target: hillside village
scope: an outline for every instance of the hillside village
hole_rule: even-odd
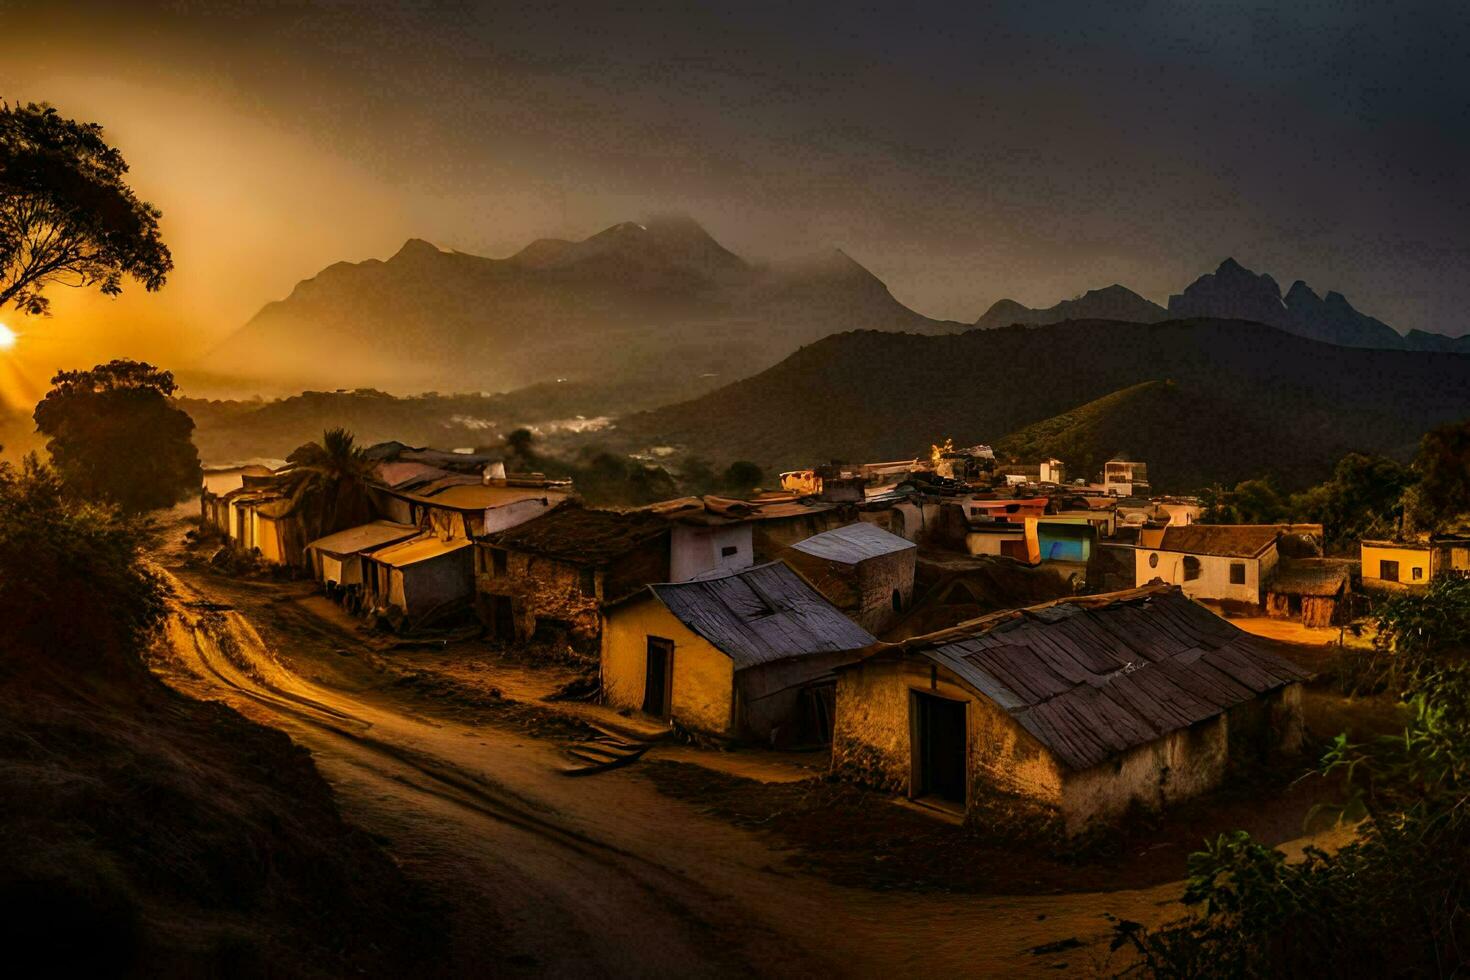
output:
[[[1157,810],[1217,788],[1242,758],[1268,759],[1296,751],[1303,741],[1302,685],[1314,673],[1263,639],[1262,623],[1345,634],[1384,593],[1425,588],[1440,577],[1470,575],[1470,535],[1438,534],[1418,540],[1362,540],[1356,557],[1324,556],[1321,524],[1206,525],[1199,498],[1153,494],[1147,461],[1113,457],[1096,473],[1072,474],[1061,458],[1003,464],[989,446],[933,446],[927,456],[854,465],[826,464],[780,474],[780,487],[736,496],[689,496],[624,510],[588,506],[569,481],[510,471],[500,456],[387,443],[361,450],[360,501],[334,501],[336,526],[327,533],[293,475],[300,463],[207,468],[200,496],[200,541],[220,541],[211,561],[222,569],[255,562],[279,576],[309,578],[365,631],[450,645],[473,638],[552,663],[586,665],[582,696],[642,732],[671,731],[707,744],[772,748],[825,747],[834,774],[984,825],[1056,829],[1072,836],[1114,823],[1135,807]],[[635,761],[647,744],[624,734],[570,749],[568,772],[594,772]]]

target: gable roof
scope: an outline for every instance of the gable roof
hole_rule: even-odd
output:
[[[794,544],[792,548],[814,557],[850,565],[854,565],[869,559],[917,548],[914,543],[867,522],[857,522],[814,535]]]
[[[650,591],[680,622],[730,657],[737,670],[809,654],[859,650],[876,642],[875,638],[836,609],[788,566],[778,561],[747,568],[716,578],[649,586]]]
[[[419,534],[421,530],[416,526],[380,520],[327,535],[309,543],[306,548],[339,557],[355,554],[410,538]]]
[[[896,648],[940,663],[1009,714],[1068,768],[1080,771],[1172,732],[1211,718],[1267,692],[1307,679],[1311,674],[1272,652],[1260,641],[1190,600],[1177,587],[1155,586],[1098,596],[1080,597],[987,616],[935,634],[907,641]]]
[[[494,546],[538,555],[577,564],[600,565],[628,554],[643,544],[669,533],[669,523],[662,518],[644,511],[619,512],[567,505],[526,522],[488,536],[482,540]]]
[[[1182,526],[1169,525],[1157,550],[1171,551],[1192,554],[1224,557],[1251,558],[1259,556],[1275,543],[1281,530],[1280,525],[1223,525],[1194,524]]]

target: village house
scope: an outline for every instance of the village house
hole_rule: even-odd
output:
[[[750,500],[713,496],[675,498],[644,509],[658,514],[670,522],[690,528],[727,528],[723,532],[691,530],[680,534],[678,571],[691,576],[734,565],[745,567],[750,563],[770,560],[798,541],[850,521],[857,507],[786,494],[772,494]],[[718,544],[720,560],[706,567],[704,543]],[[739,524],[748,525],[750,561],[745,561],[745,530],[735,530]],[[737,549],[727,555],[726,548]]]
[[[247,464],[203,468],[200,498],[202,527],[212,529],[229,538],[233,524],[227,500],[228,495],[244,488],[245,477],[270,477],[274,471],[270,467],[262,464]]]
[[[837,608],[869,632],[878,635],[888,629],[910,605],[914,587],[917,546],[870,523],[857,522],[812,536],[796,543],[783,553],[782,558]]]
[[[474,590],[473,542],[466,538],[443,539],[433,535],[422,535],[359,554],[363,563],[363,609],[384,616],[396,626],[404,623],[410,628],[427,624],[437,618],[470,606]]]
[[[1156,810],[1219,786],[1233,760],[1297,750],[1302,739],[1301,682],[1310,675],[1171,587],[1156,586],[1105,595],[1073,598],[994,614],[933,634],[878,648],[863,660],[838,667],[833,770],[847,777],[964,813],[970,823],[1030,835],[1055,827],[1071,834],[1120,818],[1134,805]]]
[[[1404,591],[1426,586],[1434,579],[1449,575],[1470,576],[1470,535],[1445,533],[1414,541],[1364,540],[1360,542],[1361,577],[1364,588],[1381,591]]]
[[[1344,624],[1350,618],[1351,568],[1347,561],[1309,557],[1309,559],[1283,559],[1267,589],[1265,609],[1268,616],[1279,619],[1296,619],[1307,627],[1327,627]]]
[[[668,522],[670,531],[668,581],[678,582],[709,574],[735,570],[755,564],[753,523],[738,513],[717,513],[705,507],[701,498],[687,497],[656,503],[643,509],[647,512],[660,516]]]
[[[1149,489],[1146,463],[1129,460],[1123,456],[1119,456],[1105,462],[1100,487],[1106,493],[1126,497],[1146,495]]]
[[[1257,611],[1263,603],[1266,585],[1274,573],[1279,560],[1277,542],[1282,532],[1280,525],[1195,525],[1166,527],[1156,547],[1139,546],[1135,553],[1135,584],[1140,586],[1156,580],[1181,587],[1186,595],[1243,611]]]
[[[604,702],[615,707],[632,709],[707,734],[779,745],[824,741],[830,734],[833,667],[854,660],[857,651],[875,642],[874,637],[842,614],[783,562],[771,562],[719,576],[681,583],[657,584],[605,608],[601,650],[601,677]]]
[[[480,540],[476,546],[477,611],[493,636],[506,641],[525,641],[536,637],[563,638],[577,648],[590,652],[597,649],[601,623],[600,605],[669,578],[671,526],[667,520],[646,511],[617,512],[570,505]]]
[[[341,595],[351,607],[359,605],[368,571],[363,557],[378,549],[418,536],[421,530],[415,526],[387,521],[375,521],[364,525],[343,530],[312,541],[305,548],[314,578],[322,584],[329,595]]]

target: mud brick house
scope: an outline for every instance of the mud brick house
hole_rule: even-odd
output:
[[[918,546],[869,523],[858,522],[818,534],[798,542],[782,554],[783,560],[797,571],[836,607],[870,633],[881,634],[894,624],[912,602]]]
[[[863,660],[838,668],[833,769],[851,778],[959,810],[975,823],[1033,835],[1050,827],[1071,834],[1120,817],[1133,805],[1157,809],[1206,791],[1220,783],[1233,756],[1297,750],[1302,739],[1300,682],[1310,675],[1171,587],[1156,586],[1097,596],[1079,597],[986,616],[944,631],[878,649]]]
[[[563,634],[577,649],[596,651],[601,627],[600,605],[669,578],[671,526],[667,520],[645,511],[619,512],[570,505],[478,541],[476,549],[477,610],[494,637],[522,642],[538,635]]]
[[[1329,627],[1347,622],[1350,617],[1351,577],[1350,563],[1339,560],[1314,558],[1310,559],[1283,559],[1267,590],[1266,611],[1271,618],[1298,619],[1306,627]]]
[[[847,618],[783,562],[771,562],[719,576],[681,583],[656,584],[605,608],[601,650],[602,691],[607,704],[643,712],[710,735],[781,745],[827,740],[830,730],[834,667],[854,660],[859,650],[875,642],[874,637]]]

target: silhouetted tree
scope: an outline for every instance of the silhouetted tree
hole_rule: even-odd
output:
[[[12,106],[0,102],[0,307],[11,304],[31,315],[45,314],[49,305],[43,289],[54,282],[75,287],[95,286],[106,295],[119,294],[124,276],[134,278],[150,291],[160,288],[172,267],[171,255],[158,233],[159,210],[136,197],[124,180],[128,167],[120,153],[105,142],[100,125],[63,118],[50,106],[30,104]]]
[[[724,472],[722,479],[723,484],[728,488],[740,490],[748,490],[756,487],[762,482],[764,474],[760,466],[752,462],[743,460],[731,463]]]
[[[1405,491],[1414,483],[1414,475],[1409,468],[1392,459],[1350,452],[1338,462],[1329,480],[1292,497],[1288,509],[1293,520],[1322,523],[1327,542],[1335,544],[1355,543],[1361,537],[1392,536],[1398,529]]]
[[[1420,481],[1413,490],[1408,503],[1414,523],[1422,530],[1435,531],[1470,519],[1470,419],[1433,429],[1423,437],[1413,467]]]
[[[52,378],[52,387],[33,413],[38,431],[48,437],[47,450],[67,492],[82,499],[115,504],[125,512],[134,513],[172,505],[200,487],[200,463],[191,437],[195,425],[189,415],[169,402],[177,387],[171,373],[145,363],[119,359],[86,371],[60,372]]]
[[[307,534],[314,538],[366,523],[373,518],[367,487],[377,466],[355,442],[354,436],[343,427],[325,431],[321,443],[309,443],[294,450],[287,458],[290,468],[287,472],[286,483]]]

